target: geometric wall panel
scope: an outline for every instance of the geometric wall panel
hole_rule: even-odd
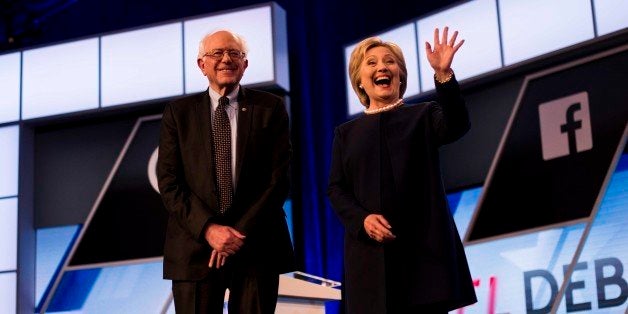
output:
[[[628,107],[625,102],[628,96],[625,84],[628,80],[628,44],[621,47],[531,75],[526,78],[488,175],[472,225],[466,237],[468,242],[588,218],[593,210],[618,146],[621,142],[628,116]],[[608,70],[611,66],[616,74],[608,75]]]

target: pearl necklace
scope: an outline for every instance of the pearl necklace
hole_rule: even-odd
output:
[[[393,103],[380,108],[374,109],[365,109],[364,112],[366,114],[374,114],[386,111],[389,111],[393,109],[402,105],[403,105],[403,98],[402,100],[401,98],[394,103]]]

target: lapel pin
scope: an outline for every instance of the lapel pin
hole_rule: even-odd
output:
[[[244,112],[248,110],[246,109],[248,108],[244,107],[240,109]]]

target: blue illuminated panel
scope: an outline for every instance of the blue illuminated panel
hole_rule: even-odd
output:
[[[78,225],[67,226],[37,229],[36,260],[36,303],[41,307],[42,298],[45,292],[49,287],[54,276],[63,265],[65,256],[70,248],[71,243],[79,229]]]
[[[595,11],[595,15],[597,30],[597,35],[600,36],[628,27],[628,0],[594,0],[593,2]]]
[[[465,248],[479,302],[464,309],[463,313],[548,313],[564,279],[563,273],[571,263],[585,228],[585,222],[568,226],[554,228],[519,236],[514,236],[466,246]],[[628,294],[625,266],[628,259],[628,192],[628,155],[624,154],[617,167],[604,197],[571,280],[572,284],[561,298],[561,304],[557,313],[569,313],[579,311],[599,313],[625,313]],[[448,198],[459,232],[464,233],[481,193],[481,188],[474,188],[460,192],[448,194]],[[570,302],[568,311],[566,303],[567,298]],[[452,311],[458,314],[462,312]]]
[[[269,6],[185,21],[184,25],[185,51],[185,93],[198,92],[207,89],[208,85],[207,77],[203,76],[197,65],[197,59],[200,40],[207,34],[220,29],[227,29],[239,34],[244,38],[249,49],[248,59],[249,63],[241,83],[245,85],[274,82],[276,78],[273,50],[274,39],[272,25],[273,25],[272,10]]]
[[[83,313],[133,313],[160,313],[167,301],[171,291],[171,281],[162,279],[162,261],[141,264],[67,271],[65,273],[48,309],[47,312],[74,311],[79,311]]]
[[[98,108],[98,38],[84,40],[24,51],[23,56],[22,119],[26,119],[53,115],[89,109]]]
[[[16,270],[17,266],[17,197],[12,198],[0,199],[0,253],[0,272]]]
[[[627,307],[628,291],[627,273],[628,255],[628,154],[624,154],[621,159],[611,180],[594,221],[589,235],[571,278],[573,290],[563,299],[558,313],[581,311],[591,311],[603,313],[624,313]],[[568,297],[573,301],[568,306],[565,301]]]
[[[21,63],[20,53],[12,53],[10,54],[0,55],[0,95],[3,95],[0,98],[0,123],[19,120],[20,102],[20,61]]]
[[[591,4],[590,0],[556,0],[552,1],[540,0],[499,0],[499,9],[503,44],[504,60],[505,65],[509,65],[566,47],[590,39],[594,37]]]
[[[18,171],[19,149],[19,125],[12,125],[14,126],[2,127],[0,129],[0,155],[0,197],[16,196],[18,192]]]
[[[448,195],[449,202],[457,229],[460,236],[463,238],[467,231],[478,201],[481,194],[482,188],[478,187],[455,193]],[[455,206],[451,203],[455,198]]]
[[[9,273],[0,273],[0,313],[16,313],[16,273],[11,272]]]
[[[286,215],[285,219],[286,219],[290,236],[291,239],[294,247],[294,241],[293,218],[292,201],[291,199],[287,199],[284,204],[284,211]]]
[[[570,263],[584,229],[584,224],[552,229],[520,236],[517,236],[469,246],[465,248],[478,299],[478,303],[464,309],[464,314],[483,313],[526,313],[526,302],[531,302],[535,304],[544,305],[550,303],[550,282],[542,279],[548,278],[554,284],[559,286],[562,282],[563,266]],[[531,294],[526,294],[526,289],[530,289]]]
[[[435,88],[433,76],[434,72],[427,59],[425,52],[425,42],[434,43],[434,29],[439,27],[441,39],[444,26],[450,26],[449,39],[455,30],[460,31],[457,42],[464,38],[465,42],[456,55],[452,65],[458,80],[470,78],[502,67],[501,59],[498,21],[495,0],[478,0],[469,2],[421,19],[417,22],[418,34],[420,71],[421,75],[421,90],[424,92]]]

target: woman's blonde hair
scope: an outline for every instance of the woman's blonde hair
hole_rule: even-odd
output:
[[[370,106],[370,99],[364,90],[359,87],[360,83],[360,67],[364,59],[366,53],[369,49],[377,47],[383,47],[387,48],[391,51],[399,66],[400,70],[400,93],[399,98],[403,97],[407,87],[407,70],[404,57],[401,48],[397,45],[391,42],[384,42],[378,37],[369,37],[358,43],[351,54],[349,62],[348,71],[352,87],[362,104],[367,108]]]

